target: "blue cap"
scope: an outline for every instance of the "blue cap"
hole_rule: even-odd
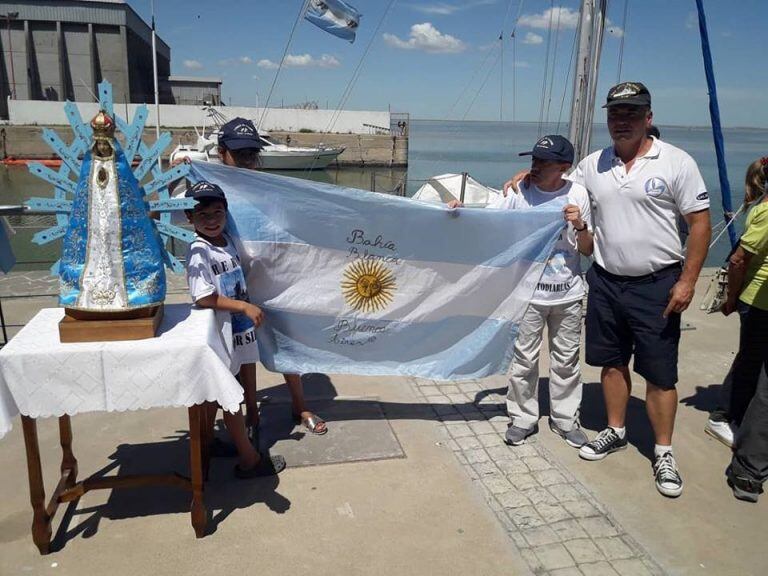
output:
[[[531,151],[520,153],[520,156],[530,155],[537,159],[571,163],[572,164],[574,160],[574,150],[573,146],[567,138],[559,135],[548,135],[541,138],[535,145]]]
[[[230,150],[251,149],[261,149],[263,146],[257,130],[252,121],[239,117],[237,117],[223,125],[220,130],[218,141],[219,146],[223,146]]]
[[[213,183],[205,181],[199,181],[187,189],[185,193],[185,197],[192,198],[198,201],[205,199],[222,201],[226,206],[227,204],[226,197],[222,189],[217,185]]]

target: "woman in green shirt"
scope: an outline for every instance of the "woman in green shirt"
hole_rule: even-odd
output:
[[[758,385],[761,370],[768,367],[768,197],[765,192],[768,175],[768,156],[753,163],[747,171],[747,195],[758,202],[748,214],[745,231],[730,259],[727,300],[723,307],[723,313],[729,316],[739,305],[746,306],[741,322],[739,350],[733,369],[733,381],[731,394],[730,415],[734,423],[740,427],[736,440],[733,459],[727,471],[728,482],[737,498],[755,502],[762,491],[762,484],[768,476],[768,386],[763,378]]]

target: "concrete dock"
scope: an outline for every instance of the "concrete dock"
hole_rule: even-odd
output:
[[[655,491],[649,457],[654,447],[644,407],[644,383],[637,377],[629,409],[629,449],[599,462],[585,462],[546,427],[546,360],[542,365],[542,418],[539,432],[529,443],[515,448],[504,445],[506,378],[499,376],[471,382],[451,383],[408,378],[305,375],[305,388],[312,407],[329,422],[327,436],[310,436],[290,422],[290,407],[281,376],[258,369],[263,421],[262,444],[285,456],[290,466],[277,480],[240,481],[232,479],[230,460],[215,460],[205,496],[213,515],[208,537],[196,541],[189,519],[187,493],[166,488],[90,492],[66,511],[54,526],[56,552],[44,557],[33,546],[23,441],[19,425],[0,442],[0,574],[85,574],[107,571],[111,574],[180,574],[195,571],[337,574],[473,574],[622,575],[661,574],[764,575],[764,549],[768,513],[766,496],[757,505],[736,501],[722,476],[731,453],[702,430],[738,343],[738,320],[717,315],[706,316],[695,308],[684,314],[686,326],[681,345],[678,417],[674,445],[686,488],[681,498],[669,500]],[[187,412],[179,409],[87,414],[73,417],[75,448],[82,476],[101,470],[123,474],[172,468],[185,472]],[[11,336],[42,307],[55,306],[55,283],[38,271],[0,276],[0,296]],[[591,437],[605,425],[598,370],[585,366],[582,423]],[[56,477],[59,457],[56,421],[46,419],[38,424],[49,491]],[[187,302],[182,279],[173,279],[169,302]],[[700,279],[695,304],[703,294],[707,279]]]
[[[271,135],[276,142],[296,147],[314,147],[322,145],[329,147],[345,147],[344,151],[332,166],[406,167],[408,163],[408,146],[409,140],[407,135],[341,133],[306,132],[272,132]],[[0,127],[0,160],[7,158],[38,159],[53,159],[57,157],[46,144],[42,136],[43,126],[22,126],[6,125]],[[172,143],[164,153],[165,159],[179,143],[195,144],[196,136],[194,128],[163,128],[163,132],[170,132],[173,138]],[[68,126],[52,127],[65,141],[69,141],[71,130]],[[154,128],[146,128],[144,141],[150,146],[156,140]]]

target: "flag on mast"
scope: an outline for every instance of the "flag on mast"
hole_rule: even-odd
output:
[[[308,7],[305,15],[305,19],[327,32],[353,43],[355,39],[357,29],[361,15],[354,7],[342,0],[309,0]]]

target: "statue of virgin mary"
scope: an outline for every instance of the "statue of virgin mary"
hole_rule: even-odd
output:
[[[60,284],[60,303],[71,316],[78,318],[121,318],[144,316],[149,309],[162,303],[165,297],[166,283],[161,239],[149,214],[142,187],[136,179],[115,135],[115,122],[103,109],[92,119],[93,141],[83,160],[67,231],[63,239],[62,256],[59,268]]]

